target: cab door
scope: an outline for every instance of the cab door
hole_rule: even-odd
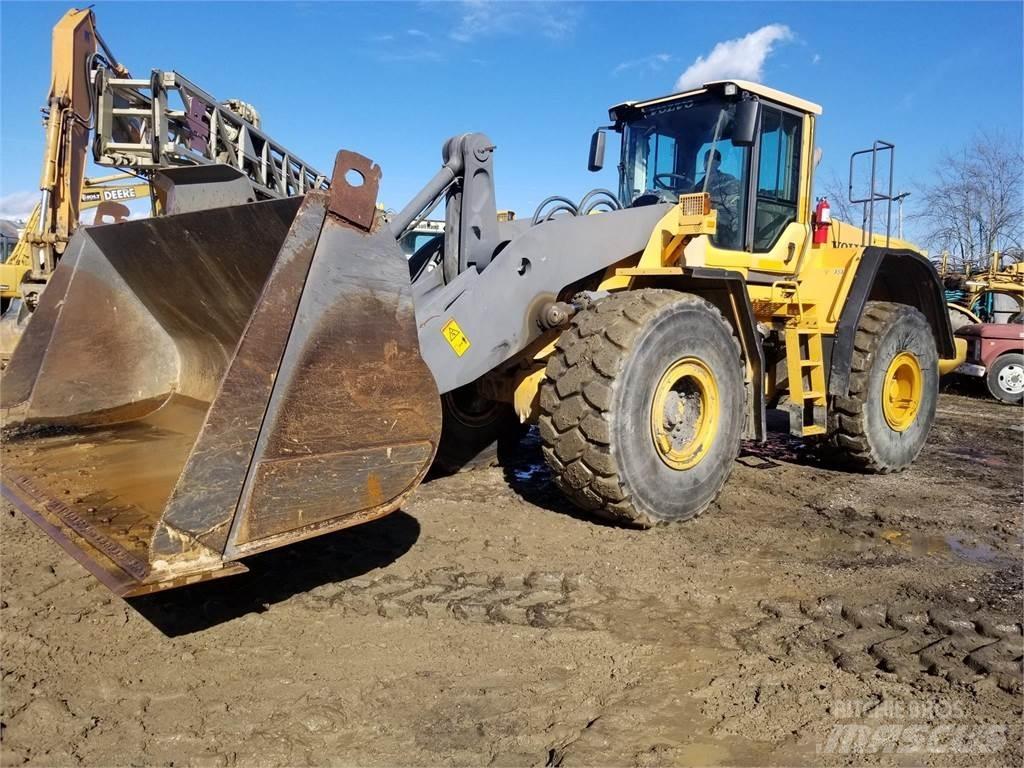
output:
[[[744,193],[736,209],[742,220],[741,235],[738,241],[717,235],[709,239],[706,257],[708,266],[747,270],[754,282],[788,278],[795,273],[809,235],[809,184],[805,170],[809,162],[813,125],[811,117],[762,101],[759,132],[754,146],[749,152],[749,173],[743,173]]]
[[[762,110],[760,135],[757,143],[755,172],[751,191],[754,204],[749,208],[746,249],[752,255],[751,268],[773,272],[793,273],[809,232],[809,225],[805,203],[807,193],[801,187],[803,181],[804,143],[803,138],[805,118],[802,114],[764,103]]]

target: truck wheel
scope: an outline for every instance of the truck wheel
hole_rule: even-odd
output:
[[[545,458],[552,470],[554,483],[577,505],[618,523],[648,527],[660,522],[686,520],[703,512],[719,494],[738,454],[745,409],[744,379],[739,346],[727,322],[713,305],[697,296],[659,288],[618,293],[577,314],[559,339],[549,360],[540,394],[539,430]]]
[[[986,377],[986,384],[991,395],[1002,402],[1013,404],[1021,403],[1024,398],[1024,355],[1017,353],[1006,353],[997,358],[989,368]]]
[[[842,457],[849,463],[873,473],[901,472],[917,458],[927,438],[934,419],[939,383],[937,349],[931,328],[921,311],[907,305],[870,300],[865,306],[856,332],[848,397],[838,397],[835,403],[838,427],[835,437]]]
[[[451,474],[464,470],[477,469],[496,465],[504,451],[518,443],[525,430],[510,404],[493,401],[480,395],[475,382],[441,396],[442,412],[442,431],[433,465],[444,474]]]

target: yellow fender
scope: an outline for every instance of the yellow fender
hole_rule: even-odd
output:
[[[948,375],[966,361],[967,349],[967,340],[961,337],[954,337],[954,344],[956,352],[955,358],[949,359],[940,358],[938,364],[940,376]]]

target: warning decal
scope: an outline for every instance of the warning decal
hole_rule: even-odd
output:
[[[442,327],[441,332],[446,340],[458,356],[461,357],[467,351],[471,343],[458,324],[455,319],[451,319]]]

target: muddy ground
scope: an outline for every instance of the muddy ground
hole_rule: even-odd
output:
[[[822,467],[783,435],[744,452],[717,506],[696,521],[646,532],[605,527],[581,516],[551,489],[530,439],[512,465],[432,480],[418,490],[405,510],[380,521],[251,559],[247,575],[128,603],[113,597],[23,516],[6,506],[2,514],[2,763],[48,765],[614,765],[1021,764],[1022,411],[976,397],[944,393],[932,438],[915,468],[900,476],[860,476]]]

